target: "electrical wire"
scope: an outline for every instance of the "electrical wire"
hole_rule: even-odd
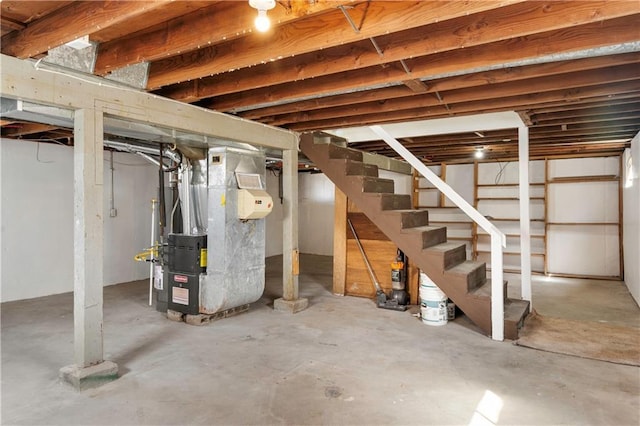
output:
[[[507,162],[503,164],[500,162],[498,162],[498,164],[500,168],[494,180],[495,185],[496,184],[499,184],[502,179],[503,179],[505,170],[509,162]]]

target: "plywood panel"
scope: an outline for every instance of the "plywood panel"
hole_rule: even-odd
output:
[[[564,183],[549,186],[549,194],[548,222],[618,222],[618,182],[614,181],[601,182]]]
[[[446,182],[461,196],[472,205],[474,201],[474,169],[473,164],[463,164],[461,165],[447,165],[446,170]],[[444,206],[454,206],[456,205],[446,198]]]
[[[514,161],[512,162],[495,162],[479,163],[478,168],[478,184],[494,184],[519,183],[519,162]],[[545,176],[545,170],[544,161],[531,161],[529,165],[529,178],[530,182],[544,182]]]
[[[348,213],[348,218],[351,222],[359,239],[364,240],[380,240],[387,241],[390,239],[363,213]],[[355,239],[350,229],[347,226],[347,239]]]
[[[615,277],[620,276],[619,247],[619,239],[617,226],[566,226],[550,226],[548,232],[548,265],[549,273],[570,274],[592,276]]]
[[[549,160],[549,179],[564,177],[584,176],[607,175],[618,175],[619,171],[619,157],[598,157],[594,158]]]
[[[490,216],[494,218],[508,218],[519,219],[520,214],[519,207],[519,200],[495,200],[478,200],[478,205],[477,209],[485,216]],[[545,212],[544,200],[530,200],[530,219],[543,219]]]
[[[354,239],[347,240],[347,269],[345,291],[347,295],[366,297],[375,297],[375,287],[371,280],[362,256]],[[388,291],[392,290],[391,283],[391,272],[390,265],[395,259],[397,251],[395,244],[389,241],[360,240],[366,255],[383,290]]]

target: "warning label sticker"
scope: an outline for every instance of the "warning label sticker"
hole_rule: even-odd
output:
[[[175,282],[186,283],[188,282],[188,277],[183,275],[176,275],[175,274],[174,279]]]
[[[172,290],[172,302],[177,304],[188,305],[189,303],[189,290],[186,288],[173,287]]]

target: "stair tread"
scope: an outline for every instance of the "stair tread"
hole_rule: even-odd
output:
[[[504,315],[505,321],[518,322],[522,319],[523,315],[528,312],[529,306],[529,301],[516,299],[508,299],[504,307],[505,313]]]
[[[437,226],[424,225],[422,226],[412,227],[408,228],[404,228],[399,232],[403,233],[407,233],[414,232],[421,233],[421,232],[437,230],[442,229],[447,227]]]
[[[464,274],[468,274],[480,268],[484,265],[484,262],[475,261],[471,260],[467,260],[451,268],[446,271],[447,273]]]

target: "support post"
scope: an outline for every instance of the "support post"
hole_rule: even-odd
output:
[[[115,363],[103,360],[103,113],[94,109],[83,109],[75,111],[74,126],[74,358],[75,364],[60,369],[60,377],[80,390],[98,385],[116,378],[118,369]]]
[[[297,146],[293,149],[283,151],[283,248],[283,297],[274,301],[274,310],[295,313],[304,310],[308,305],[308,299],[299,297],[299,260],[298,237],[298,155]]]
[[[529,129],[525,124],[518,127],[519,145],[519,192],[520,214],[520,238],[521,260],[521,295],[522,299],[530,301],[530,309],[532,305],[531,272],[531,245],[530,222],[530,195],[529,172]]]

